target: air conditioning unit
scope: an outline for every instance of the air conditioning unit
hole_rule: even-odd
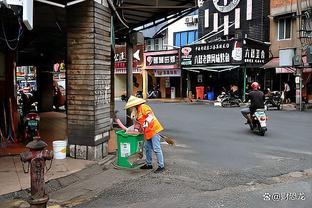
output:
[[[193,17],[186,17],[185,19],[185,23],[188,24],[194,23],[193,22]]]
[[[204,0],[198,0],[198,7],[199,7],[203,6],[204,2]]]
[[[7,4],[10,5],[23,6],[23,0],[6,0]]]
[[[8,5],[6,1],[7,0],[0,0],[0,8],[2,4],[3,5],[6,7],[8,7]]]

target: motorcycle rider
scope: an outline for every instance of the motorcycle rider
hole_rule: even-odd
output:
[[[260,88],[260,86],[258,82],[253,82],[251,85],[252,91],[246,94],[246,98],[245,102],[249,101],[249,100],[251,101],[251,105],[247,108],[242,109],[241,112],[246,119],[247,119],[247,123],[245,124],[248,124],[252,126],[252,120],[251,115],[256,112],[257,109],[263,109],[264,107],[265,96],[263,92],[259,90]]]

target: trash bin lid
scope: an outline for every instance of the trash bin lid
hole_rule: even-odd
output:
[[[125,130],[122,130],[114,132],[118,135],[122,136],[123,137],[137,137],[142,135],[144,134],[127,134]]]

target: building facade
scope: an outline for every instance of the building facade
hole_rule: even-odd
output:
[[[148,98],[148,96],[155,87],[159,89],[160,93],[159,98],[174,98],[186,96],[183,92],[182,79],[183,73],[180,66],[180,48],[185,45],[192,44],[198,39],[198,18],[197,11],[190,13],[176,21],[168,21],[167,23],[157,27],[152,28],[148,30],[142,31],[145,37],[144,67],[142,69],[142,82],[146,89],[142,89],[143,93],[143,97]],[[118,97],[117,93],[115,96]]]
[[[36,94],[40,112],[53,111],[54,96],[56,86],[53,79],[55,72],[66,75],[66,82],[61,84],[66,90],[66,110],[61,118],[66,118],[64,129],[66,129],[66,137],[57,139],[67,139],[71,157],[91,160],[103,158],[107,153],[107,142],[110,137],[114,107],[114,64],[114,46],[115,40],[127,40],[132,46],[137,39],[131,39],[130,31],[137,27],[171,15],[179,14],[185,9],[195,6],[194,2],[186,1],[170,1],[169,6],[183,4],[182,8],[166,9],[168,1],[164,2],[156,2],[154,6],[144,1],[136,1],[144,6],[144,8],[137,8],[134,13],[131,1],[116,2],[104,0],[61,1],[56,0],[48,1],[35,1],[27,8],[33,8],[33,17],[24,22],[21,11],[24,5],[33,1],[11,1],[14,5],[13,7],[1,4],[2,31],[5,35],[0,42],[0,113],[5,116],[0,116],[0,129],[6,139],[24,139],[15,137],[19,118],[16,93],[17,85],[16,75],[21,75],[20,66],[32,66],[37,75],[32,78],[37,80]],[[117,70],[120,73],[124,73],[123,63],[119,63]],[[123,21],[120,17],[120,13],[128,21]],[[143,61],[142,52],[137,58]],[[136,79],[136,83],[140,84],[140,79]],[[51,126],[56,127],[52,122]],[[33,19],[33,23],[29,20]],[[1,137],[1,145],[3,141]]]
[[[209,92],[213,95],[213,99],[226,87],[228,91],[231,85],[235,85],[239,87],[239,92],[243,97],[248,82],[258,81],[263,85],[264,72],[259,69],[269,58],[268,50],[269,32],[268,24],[269,4],[269,0],[248,0],[244,1],[236,0],[222,1],[205,1],[199,9],[199,21],[198,30],[199,40],[189,47],[182,48],[182,67],[186,72],[186,81],[187,91],[191,91],[196,95],[196,87],[204,87],[206,96]]]
[[[267,72],[267,85],[274,90],[283,90],[283,83],[289,83],[291,90],[291,100],[295,101],[299,94],[298,89],[296,91],[296,84],[295,79],[298,74],[298,70],[302,72],[302,99],[306,102],[312,102],[312,95],[311,68],[307,62],[307,47],[312,45],[311,39],[312,35],[311,28],[312,23],[311,14],[312,5],[307,1],[301,0],[295,1],[287,0],[283,1],[277,0],[271,0],[270,7],[270,39],[271,45],[270,49],[272,54],[272,60],[268,63],[265,66]],[[290,62],[288,66],[281,64],[283,57],[279,56],[282,50],[291,53],[289,58]],[[296,56],[299,62],[295,60]]]

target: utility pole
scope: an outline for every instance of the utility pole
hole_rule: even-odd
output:
[[[130,34],[129,32],[127,39],[126,46],[126,60],[127,77],[126,82],[127,80],[127,87],[126,85],[127,91],[127,97],[129,98],[133,93],[133,44],[131,43]],[[129,108],[126,113],[126,118],[127,124],[128,126],[132,125],[132,122],[130,116],[131,113]]]
[[[297,4],[296,21],[297,31],[297,37],[296,41],[297,43],[296,45],[298,46],[296,52],[296,56],[300,59],[300,63],[302,63],[302,46],[300,39],[301,37],[301,19],[302,11],[301,4],[301,0],[297,0]],[[296,108],[300,111],[302,111],[302,70],[303,72],[302,64],[300,65],[302,66],[297,67],[296,72],[295,84],[296,86]]]
[[[243,82],[243,102],[245,102],[246,98],[246,84],[247,72],[246,65],[244,66],[244,70],[243,77],[244,75]]]

